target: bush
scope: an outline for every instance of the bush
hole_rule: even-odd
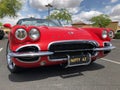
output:
[[[115,39],[120,39],[120,32],[118,33],[115,34]]]

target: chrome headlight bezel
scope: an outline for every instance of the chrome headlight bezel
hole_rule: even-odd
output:
[[[115,37],[114,36],[114,32],[111,30],[110,32],[109,30],[108,36],[111,38]]]
[[[108,33],[107,30],[103,30],[102,33],[102,38],[105,39],[108,37]]]
[[[29,32],[29,36],[32,40],[36,40],[39,39],[40,35],[40,33],[38,29],[34,28],[32,28]]]
[[[18,29],[17,29],[15,33],[15,37],[19,40],[23,40],[26,39],[27,35],[27,31],[25,29],[21,28],[20,28]]]

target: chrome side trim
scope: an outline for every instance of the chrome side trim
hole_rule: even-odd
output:
[[[29,57],[42,56],[46,56],[54,54],[55,53],[47,51],[41,52],[42,51],[38,52],[30,52],[24,53],[12,52],[9,53],[9,56],[17,58],[20,57]]]

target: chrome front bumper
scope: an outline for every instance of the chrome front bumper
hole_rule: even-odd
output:
[[[9,56],[17,58],[22,57],[33,57],[40,56],[38,57],[43,56],[47,56],[55,54],[53,53],[55,52],[44,51],[41,51],[37,52],[33,52],[21,53],[15,52],[11,52],[8,54]],[[108,46],[110,47],[99,48],[89,49],[77,50],[78,51],[86,51],[90,50],[97,51],[104,51],[111,50],[115,48],[114,46]],[[63,50],[62,52],[64,52]]]
[[[18,58],[19,57],[30,57],[43,56],[48,56],[53,54],[55,53],[51,52],[45,51],[47,52],[41,51],[43,52],[30,52],[24,53],[20,53],[16,52],[18,53],[12,52],[11,53],[10,51],[9,56]]]
[[[97,48],[93,49],[93,51],[104,51],[111,50],[117,48],[114,46],[109,46],[109,47]]]

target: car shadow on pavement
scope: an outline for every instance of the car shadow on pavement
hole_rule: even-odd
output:
[[[104,66],[97,63],[93,63],[92,65],[84,66],[75,67],[69,68],[62,68],[59,66],[55,66],[43,67],[30,69],[26,69],[22,72],[17,74],[9,74],[8,78],[9,78],[10,81],[15,82],[25,82],[30,81],[41,80],[46,79],[51,77],[55,77],[58,76],[64,79],[67,78],[78,76],[85,75],[81,72],[90,71],[92,71],[102,69],[104,68]]]

